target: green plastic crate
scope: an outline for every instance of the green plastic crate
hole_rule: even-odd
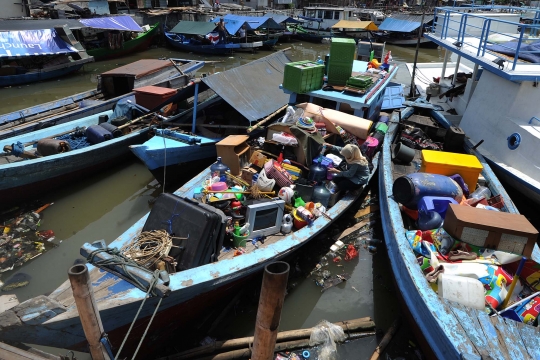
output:
[[[298,93],[304,93],[315,90],[321,89],[323,84],[324,68],[325,68],[324,64],[318,64],[312,61],[300,61],[286,64],[284,71],[283,88]]]
[[[336,63],[352,63],[357,57],[357,47],[356,43],[354,39],[340,38],[332,38],[330,50],[329,64]]]
[[[328,71],[328,85],[337,85],[344,86],[351,76],[353,67],[351,62],[350,64],[329,64]]]

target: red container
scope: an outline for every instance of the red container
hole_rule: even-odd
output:
[[[135,95],[136,103],[150,110],[154,109],[169,99],[177,93],[176,89],[165,88],[156,86],[147,86],[143,87],[134,89]]]

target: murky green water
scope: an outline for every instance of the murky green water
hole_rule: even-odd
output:
[[[104,238],[109,243],[150,210],[149,202],[162,192],[161,187],[143,165],[133,158],[124,164],[42,196],[46,202],[54,202],[54,205],[44,211],[41,229],[53,229],[59,246],[15,270],[2,274],[1,280],[5,280],[15,273],[23,272],[31,276],[30,284],[26,287],[12,291],[22,301],[37,295],[49,293],[67,279],[67,270],[78,256],[80,245]],[[322,293],[311,279],[298,279],[294,290],[286,299],[281,325],[281,329],[292,329],[315,325],[321,319],[336,321],[374,315],[381,302],[374,304],[374,289],[379,292],[379,299],[386,299],[390,302],[395,301],[395,294],[391,293],[393,286],[390,281],[384,263],[374,264],[372,255],[363,250],[358,261],[347,264],[345,269],[353,276],[346,284]],[[129,57],[86,65],[78,74],[56,80],[17,87],[0,89],[0,113],[5,113],[60,98],[96,87],[96,75],[106,71],[142,58],[170,57],[221,61],[206,65],[200,72],[213,73],[239,66],[259,57],[269,55],[269,51],[261,51],[255,54],[236,54],[231,57],[202,57],[165,48],[156,48]],[[293,60],[313,60],[328,53],[330,45],[293,43],[278,45],[280,49],[290,47],[289,57]],[[253,314],[239,312],[232,323],[237,325],[230,329],[230,334],[240,336],[253,330]],[[396,62],[412,61],[415,49],[388,47]],[[362,340],[358,359],[369,357],[376,345],[375,337]],[[419,62],[442,61],[442,54],[437,50],[420,50]],[[380,327],[387,328],[395,316],[397,311],[395,306],[389,311],[382,310]],[[406,83],[410,82],[410,77],[403,66],[395,81]],[[195,174],[196,170],[187,165],[184,178],[176,181],[178,186]],[[377,254],[381,258],[385,254]]]

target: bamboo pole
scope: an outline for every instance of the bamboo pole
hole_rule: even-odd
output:
[[[384,350],[393,337],[400,325],[400,318],[397,318],[386,333],[377,347],[371,357],[370,360],[378,360],[381,354]]]
[[[248,134],[252,132],[254,130],[258,128],[270,120],[272,120],[272,118],[280,112],[286,109],[289,105],[287,104],[281,107],[276,111],[257,123],[253,126],[248,128],[247,131]]]
[[[241,338],[221,341],[193,349],[187,350],[166,358],[170,360],[187,360],[222,351],[233,350],[249,347],[253,342],[253,336]],[[369,316],[362,318],[334,323],[342,328],[351,340],[351,334],[365,334],[367,331],[375,329],[375,324]],[[304,339],[309,339],[314,328],[301,329],[279,332],[276,339],[279,345],[283,342],[287,342]]]
[[[73,294],[86,338],[89,344],[89,349],[93,360],[111,360],[104,346],[101,341],[102,334],[105,332],[100,318],[99,313],[92,289],[89,273],[85,264],[72,266],[68,271],[68,276],[70,281]]]
[[[270,264],[265,267],[257,314],[252,355],[252,360],[267,360],[272,358],[274,352],[284,299],[289,272],[289,266],[287,262],[278,261]]]

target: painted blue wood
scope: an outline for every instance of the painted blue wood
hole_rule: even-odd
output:
[[[215,143],[221,139],[212,139],[203,137],[199,137],[202,143],[192,145],[166,137],[157,135],[140,145],[134,145],[130,146],[131,150],[147,167],[151,171],[161,167],[167,166],[214,157],[216,156],[216,150]]]
[[[398,287],[408,309],[437,358],[453,358],[477,356],[490,356],[495,359],[529,358],[524,342],[520,336],[520,324],[508,325],[503,319],[493,319],[481,311],[470,309],[449,301],[442,301],[428,284],[416,261],[415,256],[405,236],[405,230],[399,205],[392,197],[393,178],[392,173],[391,143],[398,127],[399,119],[397,112],[393,112],[383,146],[379,178],[381,216],[389,258]],[[467,149],[477,156],[484,167],[482,173],[494,194],[499,194],[503,197],[509,212],[518,212],[513,203],[487,163],[476,151],[470,151],[471,143],[466,143]],[[527,348],[540,349],[540,338],[528,336]],[[414,108],[409,107],[401,111],[402,119],[406,119],[414,113]],[[449,127],[448,121],[440,119],[440,115],[434,118]],[[536,245],[533,257],[539,252]]]
[[[540,348],[538,348],[538,337],[540,337],[540,329],[537,327],[527,326],[523,326],[519,328],[520,335],[527,350],[531,357],[536,360],[540,360]]]

